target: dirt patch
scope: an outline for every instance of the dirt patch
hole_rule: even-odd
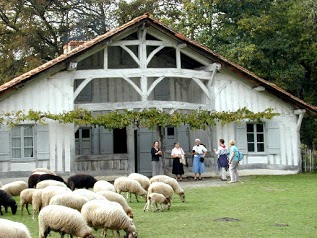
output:
[[[236,222],[241,220],[236,218],[222,217],[224,218],[219,218],[215,219],[215,221],[222,222]]]
[[[280,223],[277,223],[273,224],[273,226],[280,227],[286,227],[290,225],[286,224]]]

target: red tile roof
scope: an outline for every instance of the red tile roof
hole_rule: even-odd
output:
[[[253,82],[254,85],[264,86],[267,91],[275,95],[299,109],[306,109],[311,114],[317,114],[317,107],[311,105],[289,93],[276,85],[265,80],[239,65],[231,62],[222,56],[214,52],[205,46],[186,37],[178,33],[167,27],[160,22],[150,17],[149,14],[144,14],[117,28],[86,42],[80,42],[80,45],[76,48],[65,54],[63,54],[56,58],[42,65],[23,74],[0,86],[0,96],[21,83],[27,82],[29,80],[51,68],[57,65],[64,64],[63,68],[66,68],[66,63],[70,61],[73,58],[101,42],[133,26],[136,26],[143,22],[147,21],[152,26],[159,30],[164,32],[182,42],[187,44],[187,46],[202,54],[213,61],[220,63],[223,66],[239,74],[243,77]]]

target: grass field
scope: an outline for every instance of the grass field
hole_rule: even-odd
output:
[[[220,187],[211,187],[186,189],[186,203],[181,203],[177,195],[170,211],[159,212],[143,212],[144,202],[138,203],[134,201],[129,205],[134,209],[135,217],[135,222],[138,232],[140,238],[181,238],[206,237],[317,237],[317,174],[298,174],[300,175],[282,176],[255,176],[242,178],[244,184],[232,184],[228,186]],[[12,216],[10,212],[1,217],[22,222],[28,226],[33,237],[38,237],[38,229],[37,222],[32,220],[26,213],[22,216],[19,209],[16,216]],[[100,237],[101,230],[95,233],[96,237]],[[52,232],[52,238],[60,236]],[[233,218],[238,220],[231,221],[227,218]]]

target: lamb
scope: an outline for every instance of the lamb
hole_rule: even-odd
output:
[[[153,207],[154,205],[156,206],[156,210],[159,210],[158,205],[159,203],[160,205],[160,209],[163,210],[163,204],[166,205],[167,205],[167,209],[169,210],[171,206],[171,202],[163,195],[158,193],[150,193],[147,198],[147,202],[144,207],[144,211],[148,211],[149,209],[149,207],[151,207],[153,211]]]
[[[22,181],[16,181],[3,185],[1,189],[5,191],[8,195],[13,196],[15,196],[20,195],[21,191],[22,191],[28,187],[26,182]]]
[[[165,183],[161,182],[153,182],[150,186],[148,192],[148,194],[157,193],[164,195],[168,201],[172,201],[173,199],[174,192],[171,186]]]
[[[103,190],[116,192],[115,191],[114,185],[107,181],[103,180],[100,180],[96,182],[93,187],[93,191],[96,192],[102,191]]]
[[[2,211],[1,210],[1,206],[5,207],[6,211],[9,206],[11,209],[12,214],[15,215],[17,210],[17,205],[15,200],[4,191],[2,190],[0,190],[0,214],[3,215]]]
[[[121,195],[117,193],[110,191],[100,191],[96,193],[99,194],[105,197],[107,200],[112,201],[119,203],[130,218],[133,218],[133,213],[132,209],[128,204],[125,198]]]
[[[150,179],[147,177],[141,174],[137,173],[132,173],[127,177],[133,179],[139,182],[144,189],[147,190],[148,190],[148,188],[150,185]]]
[[[18,222],[10,221],[12,220],[2,219],[0,217],[0,228],[1,226],[0,233],[0,237],[20,238],[32,238],[28,229],[24,224]]]
[[[87,198],[89,201],[94,200],[106,200],[103,195],[98,194],[86,189],[78,189],[72,192],[74,193],[72,194],[76,194]]]
[[[137,196],[137,195],[142,196],[146,198],[147,192],[145,189],[143,189],[139,182],[136,181],[132,179],[125,177],[120,177],[114,180],[114,186],[115,188],[117,193],[121,194],[121,192],[126,192],[130,193],[130,203],[131,201],[131,193],[135,194],[136,198],[136,199],[139,203]]]
[[[44,188],[41,196],[42,200],[42,207],[49,205],[49,203],[52,197],[58,194],[70,192],[68,193],[71,193],[71,190],[68,188],[57,186],[49,186],[45,188]]]
[[[170,177],[165,175],[157,175],[153,177],[150,180],[151,183],[156,182],[163,182],[170,185],[173,189],[175,193],[179,195],[182,202],[186,201],[185,200],[185,195],[184,191],[180,186],[176,179]]]
[[[89,201],[87,198],[73,193],[63,193],[53,196],[51,199],[49,205],[60,205],[75,209],[79,211],[81,211],[82,206]]]
[[[39,216],[39,238],[46,238],[49,234],[51,230],[56,232],[60,232],[62,236],[63,238],[65,234],[70,234],[71,237],[75,236],[83,238],[93,238],[92,229],[89,227],[87,225],[79,211],[74,209],[58,205],[50,205],[45,207],[40,211]]]
[[[97,181],[93,176],[84,174],[78,174],[69,177],[67,183],[67,185],[71,190],[75,190],[75,188],[87,188],[85,189],[93,188],[94,185]]]
[[[21,214],[23,214],[24,205],[25,207],[26,205],[26,209],[29,215],[30,215],[30,213],[28,209],[28,205],[31,204],[32,204],[32,198],[33,194],[36,189],[32,188],[28,188],[24,190],[20,193],[20,202],[21,210]]]
[[[57,186],[66,188],[67,187],[66,184],[59,181],[53,180],[44,180],[42,181],[37,183],[36,188],[37,189],[41,189],[45,188],[49,186]]]
[[[39,173],[40,174],[47,174],[56,175],[56,173],[46,168],[37,168],[33,170],[32,173],[33,174]]]
[[[92,227],[96,230],[99,228],[103,228],[103,237],[106,237],[107,233],[107,229],[117,230],[118,234],[120,230],[124,230],[129,238],[137,237],[136,228],[132,221],[123,210],[123,209],[113,205],[109,203],[105,203],[100,201],[90,201],[83,206],[81,212],[85,221],[86,221],[88,225]]]
[[[41,211],[42,205],[42,193],[44,189],[37,189],[33,192],[32,201],[33,217],[33,221],[35,218],[35,213],[39,213],[40,209]]]

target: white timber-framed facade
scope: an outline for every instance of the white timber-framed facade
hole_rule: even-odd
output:
[[[316,114],[317,109],[284,91],[280,88],[258,77],[240,66],[232,63],[217,54],[169,29],[147,15],[143,15],[116,29],[87,42],[83,42],[73,50],[71,41],[66,47],[63,55],[0,86],[0,111],[5,112],[22,110],[27,111],[31,110],[54,113],[72,110],[76,107],[92,111],[94,115],[103,114],[117,109],[138,110],[150,108],[172,112],[179,110],[188,110],[233,111],[245,107],[252,111],[257,112],[272,108],[281,115],[263,123],[247,122],[240,124],[217,125],[205,131],[201,130],[191,131],[185,125],[178,128],[170,127],[164,128],[164,150],[167,158],[175,141],[179,141],[187,153],[191,148],[195,138],[201,138],[209,151],[217,147],[219,137],[227,141],[235,139],[239,148],[244,152],[245,158],[241,165],[241,170],[248,174],[297,173],[300,169],[300,143],[299,130],[304,113]],[[0,137],[3,142],[0,151],[0,172],[9,176],[26,174],[36,167],[45,167],[62,174],[78,173],[107,174],[127,174],[131,172],[139,172],[150,176],[150,151],[153,141],[158,139],[156,132],[143,128],[136,129],[132,127],[115,130],[91,126],[79,126],[72,124],[63,124],[49,120],[47,126],[35,125],[30,122],[19,125],[20,130],[13,130],[7,126],[1,124]],[[216,156],[210,152],[206,163],[208,171],[213,175],[217,174]],[[171,166],[170,160],[166,160],[167,169]]]

